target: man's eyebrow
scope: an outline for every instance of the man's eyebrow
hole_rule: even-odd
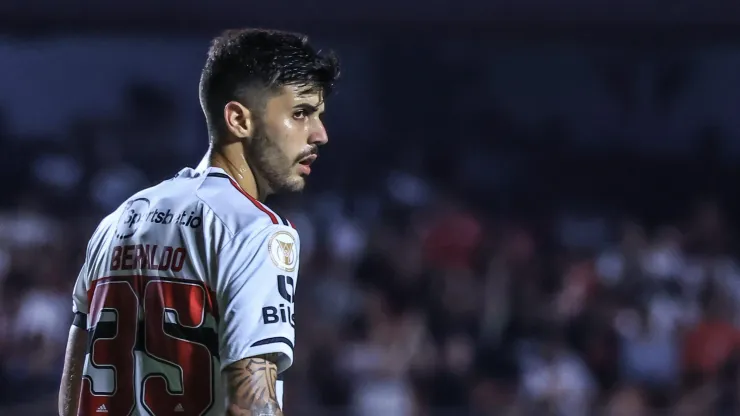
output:
[[[302,109],[311,112],[316,112],[320,111],[321,107],[321,102],[320,102],[316,105],[315,105],[307,103],[302,103],[298,104],[293,107],[295,109]]]

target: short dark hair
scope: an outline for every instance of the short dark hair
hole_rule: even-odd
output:
[[[230,101],[238,101],[253,109],[260,108],[266,93],[274,92],[281,87],[289,85],[304,87],[306,92],[319,91],[326,97],[330,94],[340,72],[338,60],[333,52],[323,53],[314,49],[309,43],[306,35],[275,30],[255,29],[228,30],[212,41],[206,62],[201,75],[199,92],[201,105],[205,113],[211,133],[217,133],[224,126],[220,116],[226,103]]]

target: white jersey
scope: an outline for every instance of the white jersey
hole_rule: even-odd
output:
[[[134,195],[101,222],[88,244],[85,263],[76,282],[73,297],[75,324],[88,330],[89,338],[80,403],[79,415],[224,415],[225,398],[221,380],[221,369],[236,361],[256,355],[276,353],[279,374],[292,365],[294,344],[294,298],[299,262],[299,238],[291,223],[248,195],[221,169],[209,168],[203,171],[184,169],[175,177]],[[278,399],[282,404],[282,381],[278,381]]]

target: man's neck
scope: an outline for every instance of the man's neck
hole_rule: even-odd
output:
[[[209,167],[215,167],[223,169],[227,174],[233,178],[242,189],[254,198],[261,201],[266,195],[261,195],[255,176],[244,156],[242,152],[233,151],[233,146],[227,146],[218,148],[210,147],[198,166],[199,169]]]

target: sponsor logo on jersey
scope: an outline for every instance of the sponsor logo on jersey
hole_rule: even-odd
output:
[[[277,306],[268,306],[262,308],[263,324],[289,323],[293,328],[295,325],[293,308],[295,287],[294,279],[292,277],[283,275],[277,275],[277,287],[279,295],[287,302],[281,303]]]
[[[293,304],[294,292],[294,280],[291,276],[279,275],[277,277],[278,287],[278,291],[281,297],[289,303]]]
[[[197,215],[195,211],[187,211],[177,212],[170,209],[162,209],[158,208],[150,209],[150,200],[143,198],[139,198],[128,202],[120,219],[116,231],[116,238],[121,239],[131,238],[136,232],[142,222],[165,225],[173,224],[196,229],[202,225],[202,217]]]
[[[153,209],[146,214],[144,221],[156,224],[162,224],[166,225],[173,224],[190,227],[191,228],[198,228],[202,223],[202,218],[193,211],[188,212],[184,211],[179,213],[171,211],[170,209],[165,210]]]
[[[270,237],[268,244],[268,249],[270,258],[275,265],[282,270],[289,272],[295,271],[298,257],[296,242],[292,234],[285,231],[278,231]]]
[[[138,198],[127,202],[123,214],[120,218],[116,230],[116,238],[121,239],[131,238],[136,232],[138,230],[141,219],[148,211],[150,204],[149,200],[145,198]]]

